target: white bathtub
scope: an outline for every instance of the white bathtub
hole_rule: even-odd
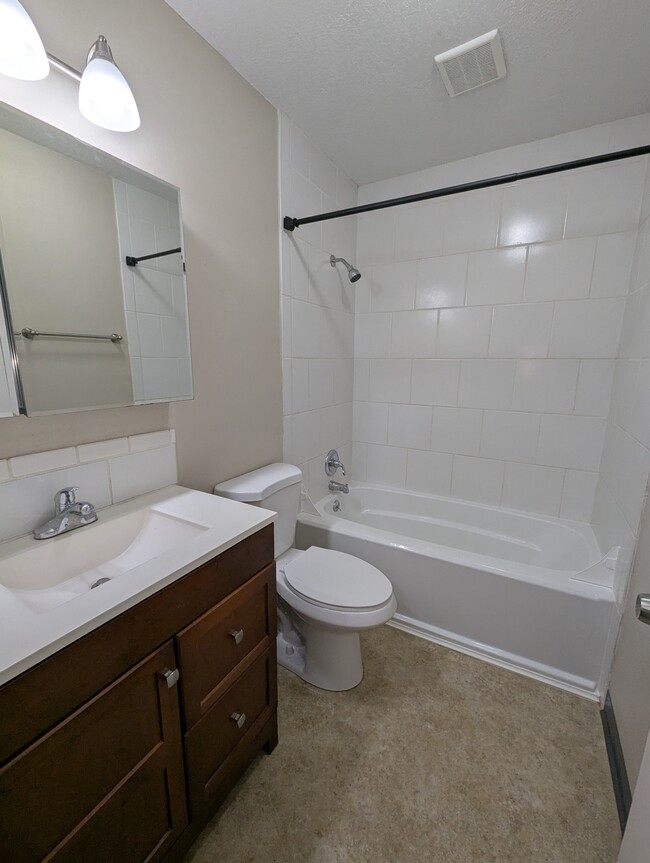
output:
[[[348,495],[331,495],[318,502],[313,511],[300,513],[296,541],[299,549],[315,545],[351,553],[377,566],[392,582],[399,607],[392,625],[596,700],[604,688],[619,620],[613,592],[611,560],[603,559],[589,525],[451,499],[354,483]],[[333,512],[334,500],[340,501],[341,511]]]

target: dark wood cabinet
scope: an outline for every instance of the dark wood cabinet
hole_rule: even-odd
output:
[[[0,688],[0,859],[18,863],[138,863],[179,859],[262,746],[270,753],[277,742],[275,632],[275,567],[273,563],[273,533],[270,525]],[[111,655],[97,664],[93,678],[93,660]]]

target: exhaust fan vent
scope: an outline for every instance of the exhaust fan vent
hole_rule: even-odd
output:
[[[449,95],[454,96],[477,88],[492,81],[505,77],[506,69],[499,31],[495,29],[479,37],[434,57]]]

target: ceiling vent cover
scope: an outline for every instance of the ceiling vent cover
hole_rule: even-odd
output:
[[[499,31],[495,29],[479,37],[443,53],[436,55],[435,59],[449,95],[456,96],[506,76],[506,68]]]

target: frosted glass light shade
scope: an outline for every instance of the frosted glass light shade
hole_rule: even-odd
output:
[[[15,78],[26,80],[39,80],[48,76],[50,67],[42,41],[29,15],[18,0],[0,0],[0,73]]]
[[[79,90],[79,109],[86,118],[98,126],[111,130],[124,132],[136,130],[140,125],[140,117],[136,103],[127,81],[114,63],[100,57],[95,57],[89,61],[82,75]]]

